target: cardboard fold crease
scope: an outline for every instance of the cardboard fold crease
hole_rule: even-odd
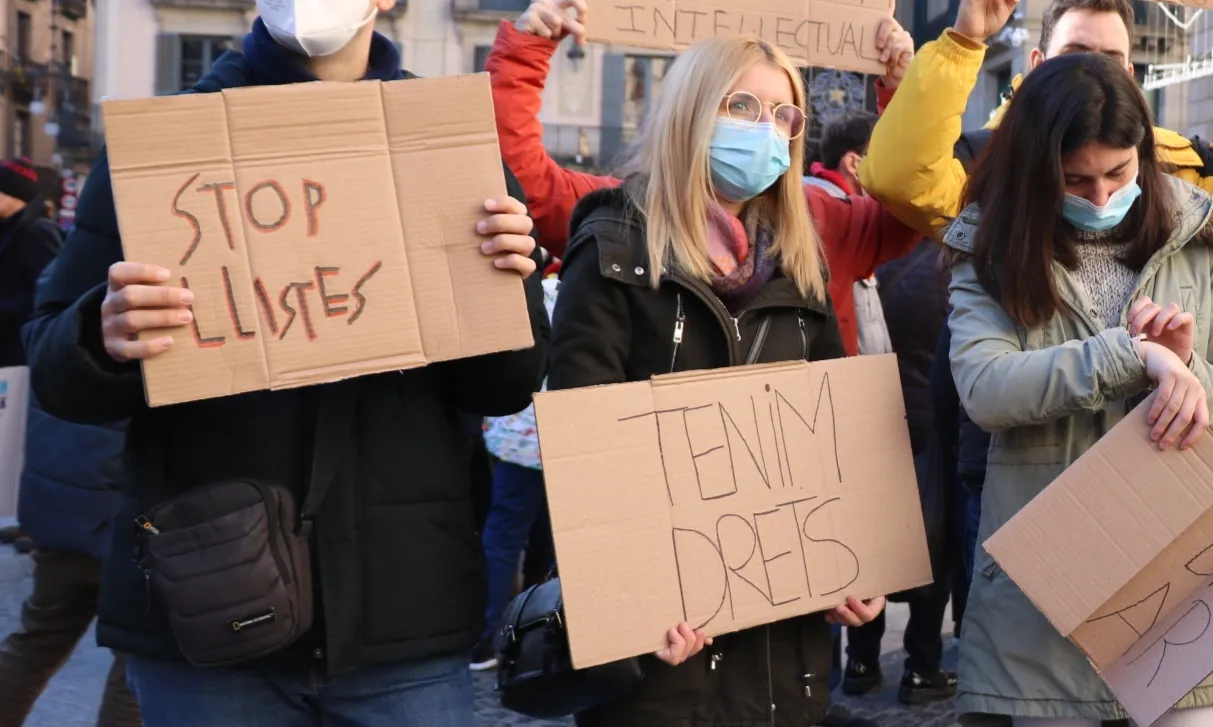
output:
[[[1194,567],[1213,545],[1213,437],[1204,436],[1190,452],[1161,452],[1149,441],[1148,402],[1133,410],[983,544],[985,548],[1011,579],[1060,632],[1081,649],[1137,723],[1149,726],[1213,671],[1213,628],[1182,638],[1175,636],[1194,609],[1213,607],[1213,567]]]
[[[849,595],[866,598],[917,587],[932,580],[895,356],[871,356],[815,363],[798,362],[679,373],[644,381],[543,393],[536,396],[535,410],[574,665],[585,667],[658,650],[669,628],[686,620],[715,636],[831,608]]]
[[[484,200],[506,194],[487,75],[471,76],[386,82],[318,83],[229,89],[219,93],[105,102],[103,106],[112,179],[125,259],[169,268],[171,285],[188,286],[196,295],[193,324],[167,330],[176,343],[171,350],[142,364],[148,404],[157,406],[259,390],[289,388],[533,346],[530,321],[519,277],[497,271],[482,253],[474,225],[486,216]]]

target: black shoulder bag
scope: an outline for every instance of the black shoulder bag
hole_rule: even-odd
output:
[[[556,719],[576,714],[623,699],[633,692],[645,677],[639,658],[631,658],[579,670],[573,669],[564,612],[560,581],[554,569],[548,579],[518,595],[505,609],[502,626],[495,638],[494,645],[499,657],[497,686],[503,708],[537,719]],[[768,336],[772,318],[768,315],[763,318],[744,362],[748,365],[757,363]]]
[[[184,657],[196,667],[230,666],[254,660],[287,648],[313,627],[314,599],[309,540],[314,519],[330,487],[352,436],[352,419],[358,391],[357,379],[326,386],[320,392],[313,469],[305,501],[300,511],[291,490],[281,484],[236,478],[193,488],[153,505],[134,522],[140,531],[140,565],[165,604],[173,634]],[[164,484],[163,451],[156,450],[149,484]]]

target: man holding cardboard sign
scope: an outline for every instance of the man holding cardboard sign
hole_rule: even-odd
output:
[[[467,654],[481,633],[483,585],[458,411],[500,416],[524,409],[542,379],[549,332],[529,220],[512,174],[502,181],[486,84],[474,79],[405,80],[392,42],[372,31],[376,12],[394,7],[394,0],[258,0],[260,14],[240,53],[224,55],[190,95],[106,107],[110,142],[82,196],[76,223],[26,330],[34,388],[52,413],[79,422],[131,418],[125,491],[103,577],[98,641],[129,656],[129,677],[149,727],[237,724],[447,725],[469,727],[475,722]],[[521,311],[521,318],[497,318],[491,346],[467,334],[490,326],[485,311]],[[432,104],[409,108],[419,92]]]

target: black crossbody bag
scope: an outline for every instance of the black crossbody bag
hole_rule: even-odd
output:
[[[639,658],[631,658],[578,670],[572,666],[560,581],[554,569],[545,582],[531,587],[513,599],[503,613],[503,625],[496,635],[494,645],[499,657],[497,687],[503,708],[537,719],[557,719],[573,715],[623,699],[635,691],[645,676]],[[763,317],[746,359],[746,365],[756,364],[768,337],[772,317]]]
[[[196,667],[223,667],[249,662],[288,648],[311,629],[315,613],[310,538],[314,519],[337,474],[338,467],[352,440],[352,422],[358,391],[357,379],[321,389],[311,477],[303,508],[298,510],[293,492],[281,484],[238,478],[195,487],[160,502],[152,497],[165,483],[163,443],[159,443],[146,493],[150,507],[134,522],[139,531],[138,561],[155,593],[164,601],[173,635],[184,657]]]

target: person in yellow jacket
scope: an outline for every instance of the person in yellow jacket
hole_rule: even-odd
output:
[[[962,115],[978,77],[986,51],[985,41],[999,31],[1015,10],[1019,0],[962,0],[955,25],[917,53],[896,93],[874,130],[866,157],[860,167],[860,180],[865,190],[902,221],[927,236],[934,237],[960,213],[967,174],[967,155],[976,155],[988,133],[962,134]],[[1052,0],[1043,12],[1040,44],[1030,52],[1031,69],[1057,55],[1076,52],[1097,52],[1110,56],[1132,74],[1130,55],[1133,44],[1134,13],[1132,0]],[[1204,159],[1211,156],[1208,143],[1192,141],[1170,130],[1154,129],[1158,160],[1174,175],[1213,193],[1213,166],[1206,171]],[[986,125],[986,130],[996,128],[1006,108],[1005,102]],[[1017,88],[1021,79],[1017,76],[1011,87]]]

